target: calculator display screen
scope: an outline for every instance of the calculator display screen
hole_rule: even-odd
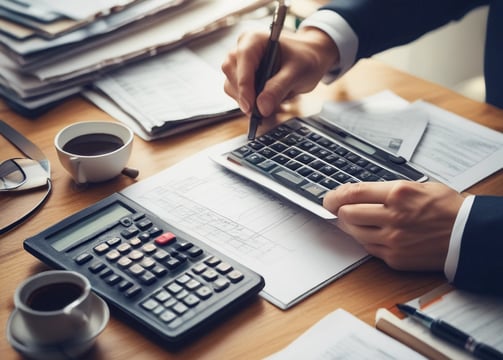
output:
[[[124,217],[133,214],[130,210],[119,203],[117,202],[112,204],[75,223],[46,238],[51,242],[51,246],[58,251],[62,251],[72,245],[105,227],[119,220]]]

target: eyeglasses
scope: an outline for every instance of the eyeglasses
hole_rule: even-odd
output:
[[[0,223],[0,235],[20,224],[35,212],[47,199],[52,189],[52,185],[50,175],[50,163],[38,147],[2,120],[0,120],[0,134],[28,158],[14,158],[5,160],[0,163],[0,194],[16,194],[20,195],[31,189],[38,189],[42,187],[46,187],[46,191],[36,204],[19,217],[6,225]],[[5,209],[1,209],[1,213],[0,217],[5,218]]]

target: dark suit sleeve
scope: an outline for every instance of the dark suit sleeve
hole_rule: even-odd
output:
[[[359,38],[359,46],[357,54],[357,60],[363,57],[368,57],[377,53],[395,46],[402,45],[416,39],[422,35],[453,20],[457,20],[476,7],[487,4],[490,0],[352,0],[334,0],[321,9],[329,9],[337,12],[348,22]]]
[[[503,197],[489,196],[476,196],[464,230],[461,244],[459,261],[453,284],[457,287],[468,290],[479,292],[484,292],[503,295]]]

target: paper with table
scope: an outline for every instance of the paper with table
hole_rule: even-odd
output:
[[[325,103],[322,113],[324,117],[353,132],[393,152],[395,145],[409,143],[405,153],[398,151],[432,178],[444,183],[458,191],[463,191],[503,167],[503,134],[423,101],[409,103],[391,92],[387,91],[361,100],[347,103]],[[427,125],[423,133],[420,126],[426,119]],[[417,142],[412,154],[408,151],[413,148],[415,142]]]
[[[220,68],[225,55],[235,46],[238,36],[244,31],[261,26],[265,28],[270,24],[260,20],[243,20],[237,24],[218,31],[193,42],[189,45],[110,73],[93,83],[96,90],[87,90],[82,93],[103,110],[130,127],[145,140],[153,140],[240,114],[238,103],[224,92],[225,77]]]
[[[420,309],[427,314],[435,318],[439,318],[473,336],[476,340],[481,341],[503,352],[503,339],[501,335],[503,330],[503,298],[467,292],[444,285],[418,298],[412,300],[408,303]],[[379,309],[376,315],[376,327],[403,342],[411,347],[433,359],[475,359],[472,355],[431,334],[425,327],[420,325],[412,319],[399,317],[387,309]]]
[[[285,360],[298,359],[321,360],[344,359],[348,360],[355,359],[382,359],[397,360],[406,359],[411,360],[427,359],[416,352],[390,337],[378,331],[343,309],[337,309],[320,320],[299,337],[286,347],[278,352],[269,356],[264,360]]]
[[[151,177],[126,188],[122,193],[155,213],[166,221],[195,236],[225,254],[249,267],[263,276],[266,284],[261,296],[283,309],[290,307],[318,289],[341,276],[366,260],[368,255],[361,246],[331,223],[279,199],[264,191],[256,185],[224,170],[210,159],[211,155],[221,153],[221,146],[230,146],[224,143],[183,161]],[[235,139],[230,142],[243,140]]]

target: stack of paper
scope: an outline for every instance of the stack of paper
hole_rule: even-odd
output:
[[[42,0],[4,0],[0,4],[0,93],[7,102],[28,114],[32,113],[68,96],[80,92],[85,85],[99,78],[106,71],[117,68],[137,60],[148,58],[186,43],[191,40],[228,25],[241,15],[266,4],[266,0],[76,0],[69,1]]]

